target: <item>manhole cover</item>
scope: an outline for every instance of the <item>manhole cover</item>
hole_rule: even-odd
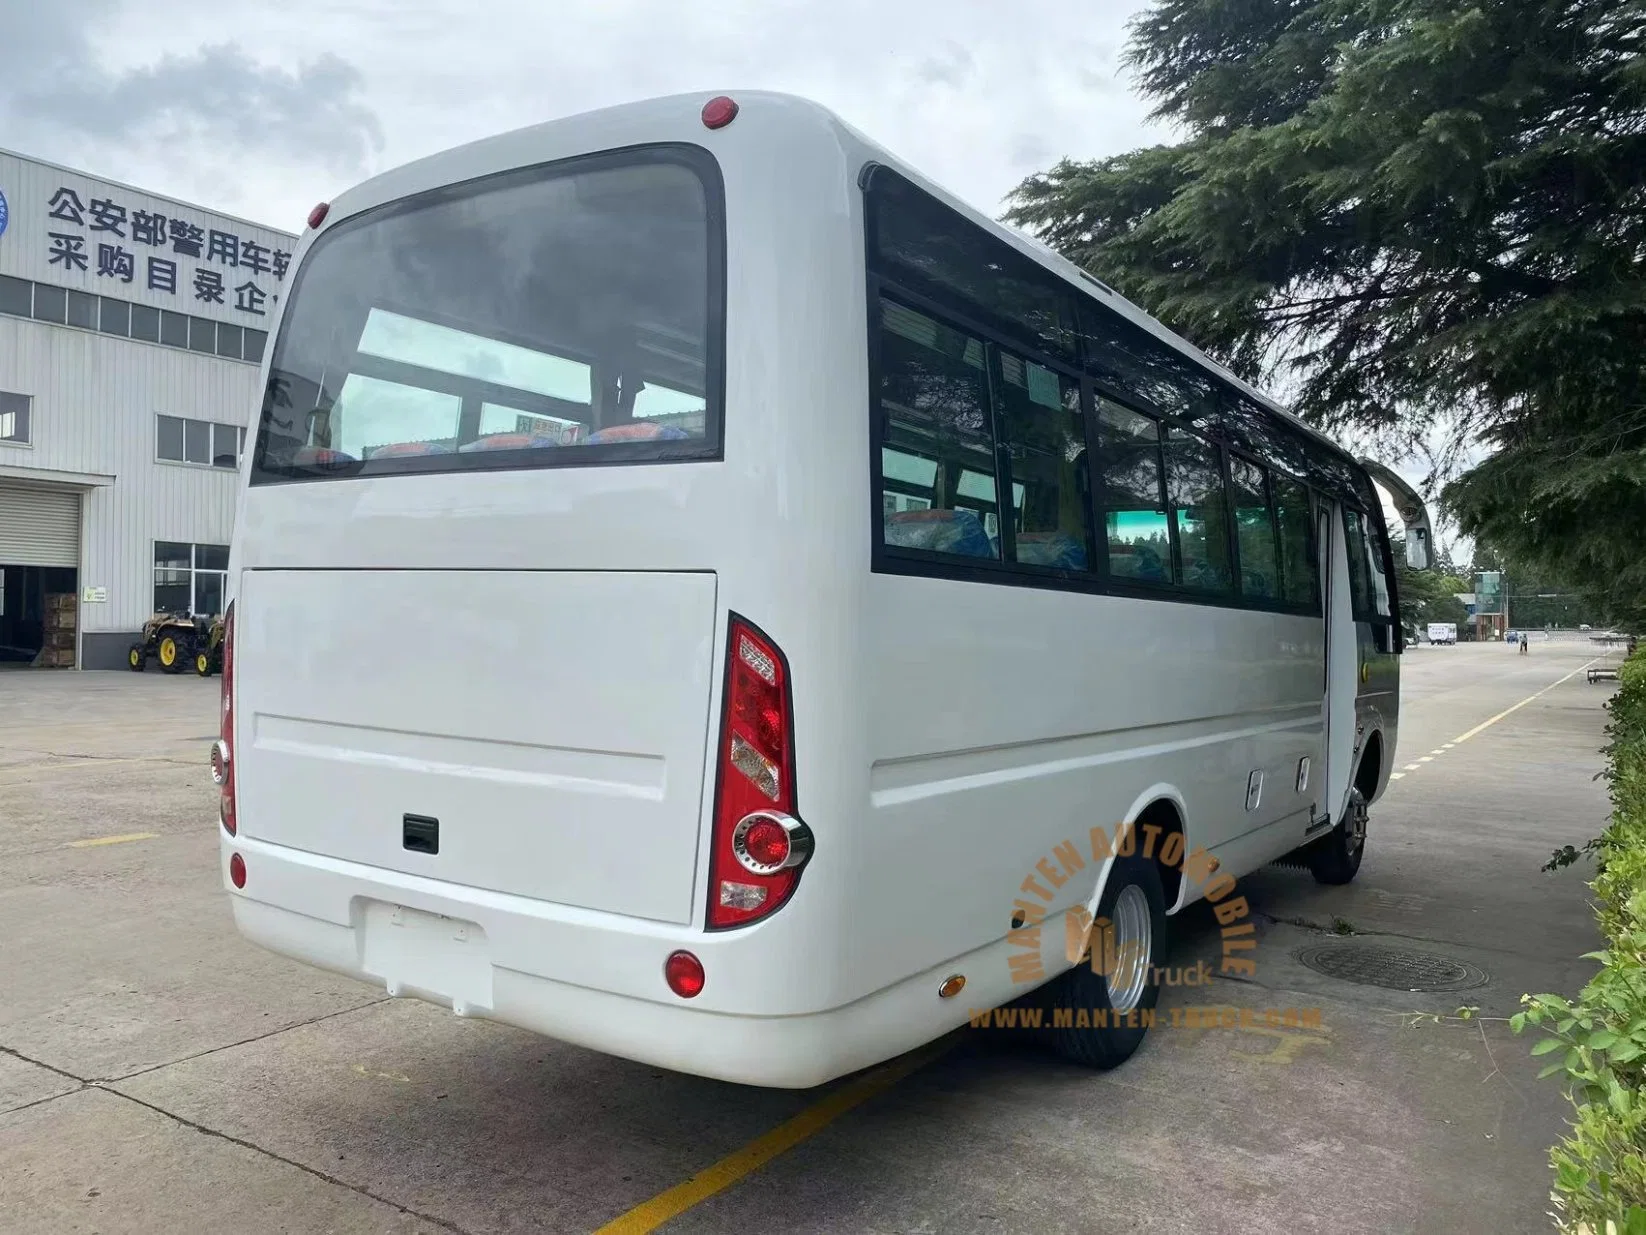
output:
[[[1410,992],[1449,992],[1483,986],[1489,979],[1485,971],[1464,961],[1434,954],[1368,944],[1329,943],[1308,947],[1297,953],[1297,959],[1309,968],[1333,978],[1354,983]]]

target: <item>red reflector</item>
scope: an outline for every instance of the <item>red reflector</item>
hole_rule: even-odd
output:
[[[309,229],[318,229],[326,218],[329,211],[329,203],[323,202],[316,205],[308,214],[307,221]]]
[[[671,990],[682,998],[693,998],[701,992],[705,984],[705,973],[700,960],[688,951],[676,951],[669,956],[665,964],[665,978]]]
[[[240,854],[236,853],[231,856],[229,863],[229,872],[232,883],[238,889],[243,889],[246,883],[247,873],[245,864]]]
[[[728,96],[717,96],[704,105],[701,115],[703,124],[710,130],[720,129],[731,123],[738,113],[739,105]]]
[[[743,837],[743,848],[761,866],[781,867],[788,859],[790,848],[788,831],[774,819],[760,818],[748,828]]]

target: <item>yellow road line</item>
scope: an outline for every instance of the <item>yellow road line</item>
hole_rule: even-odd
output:
[[[68,842],[67,847],[82,848],[90,848],[138,841],[157,838],[158,834],[150,832],[141,832],[104,837],[84,839]]]
[[[846,1085],[682,1183],[638,1205],[595,1231],[594,1235],[645,1235],[725,1189],[815,1134],[857,1106],[884,1091],[950,1049],[958,1039],[951,1035],[924,1049],[889,1062]]]
[[[1518,702],[1454,739],[1454,743],[1459,744],[1465,742],[1506,717],[1567,681],[1597,662],[1601,658],[1594,658],[1539,691]]]

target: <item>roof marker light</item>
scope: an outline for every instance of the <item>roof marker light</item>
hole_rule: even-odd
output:
[[[716,130],[729,125],[738,114],[739,106],[734,100],[727,96],[717,96],[704,105],[701,115],[702,121],[707,129]]]
[[[329,211],[329,203],[321,202],[310,211],[307,217],[307,222],[310,229],[318,229],[324,221]]]

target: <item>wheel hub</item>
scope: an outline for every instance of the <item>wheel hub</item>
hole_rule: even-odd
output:
[[[1349,854],[1357,853],[1365,843],[1369,813],[1364,795],[1357,788],[1351,791],[1347,812],[1344,819],[1344,834],[1345,847]]]
[[[1105,975],[1111,1008],[1116,1012],[1128,1013],[1138,1005],[1148,985],[1149,970],[1152,963],[1152,921],[1148,900],[1142,889],[1133,884],[1122,889],[1113,908],[1114,962],[1112,972]],[[1103,946],[1102,941],[1093,940],[1093,948]]]

